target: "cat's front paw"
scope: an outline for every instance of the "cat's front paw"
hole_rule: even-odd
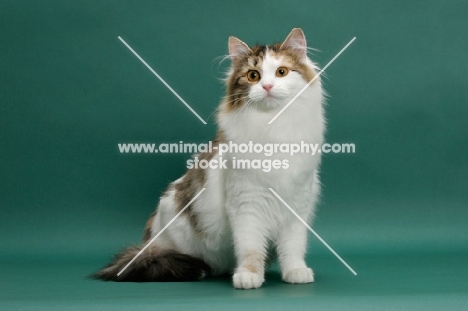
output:
[[[240,289],[247,289],[258,288],[262,285],[264,281],[264,277],[261,275],[257,273],[247,272],[249,271],[245,271],[243,272],[238,272],[233,275],[233,284],[235,288]]]
[[[297,268],[299,269],[294,269],[289,271],[283,276],[283,280],[286,282],[290,283],[297,284],[309,283],[314,282],[314,277],[312,269],[308,268]]]

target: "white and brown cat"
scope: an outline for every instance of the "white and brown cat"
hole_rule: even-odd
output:
[[[320,154],[275,154],[269,157],[262,154],[240,154],[230,153],[222,157],[252,159],[272,159],[289,160],[289,169],[274,169],[269,172],[256,169],[189,169],[185,175],[171,183],[161,198],[158,206],[147,222],[142,245],[127,248],[117,255],[111,263],[93,275],[103,280],[144,282],[149,281],[191,281],[201,279],[208,275],[233,274],[233,284],[235,288],[247,289],[260,287],[264,281],[265,268],[273,257],[279,261],[283,280],[290,283],[308,283],[314,281],[313,271],[308,267],[304,259],[307,247],[307,229],[268,189],[273,188],[305,221],[312,221],[320,188],[318,170],[320,163]],[[227,92],[220,105],[217,120],[219,129],[213,144],[232,142],[239,144],[251,142],[258,143],[298,143],[302,141],[322,145],[325,127],[323,112],[324,93],[319,77],[271,124],[267,124],[289,101],[317,75],[317,66],[308,58],[306,40],[302,30],[295,27],[282,44],[250,47],[235,37],[229,37],[229,54],[232,64],[226,80]],[[203,188],[207,188],[119,277],[117,273]],[[218,159],[220,154],[207,152],[197,155],[201,159]]]

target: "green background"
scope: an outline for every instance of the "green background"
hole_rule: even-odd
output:
[[[0,1],[0,180],[0,296],[2,309],[175,309],[186,307],[205,309],[279,309],[290,308],[357,310],[467,309],[468,280],[468,197],[467,56],[468,2],[462,1],[192,1]],[[229,62],[219,65],[219,57],[227,53],[227,37],[233,34],[249,44],[281,42],[293,27],[303,28],[310,46],[319,49],[312,57],[322,67],[354,36],[358,38],[329,68],[323,83],[330,96],[326,109],[328,123],[327,142],[355,142],[357,154],[327,154],[322,167],[323,194],[314,228],[359,274],[355,277],[311,235],[308,262],[316,271],[316,283],[305,285],[282,284],[276,267],[269,272],[264,288],[253,291],[233,290],[229,278],[218,278],[196,283],[115,284],[88,280],[84,277],[104,264],[120,247],[139,242],[144,224],[168,182],[184,174],[187,155],[122,155],[116,145],[125,142],[205,142],[216,134],[213,114],[225,89],[220,81]],[[116,37],[121,36],[209,123],[204,126]]]

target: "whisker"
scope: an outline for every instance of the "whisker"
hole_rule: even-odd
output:
[[[225,104],[229,104],[238,100],[243,100],[249,96],[246,96],[248,95],[244,96],[227,101],[224,101],[221,103]],[[207,120],[209,120],[213,114],[219,111],[222,107],[222,105],[220,105],[208,116]]]
[[[249,105],[249,104],[254,100],[250,99],[246,102],[244,102],[243,106],[235,113],[234,118],[234,124],[236,123],[237,117],[241,112],[242,111],[248,107]]]
[[[242,97],[236,98],[229,101],[225,101],[224,103],[228,104],[234,102],[238,100],[243,100],[249,96],[244,96]]]
[[[243,92],[235,93],[228,95],[223,96],[225,97],[230,97],[238,95],[247,95],[248,93],[248,91]]]

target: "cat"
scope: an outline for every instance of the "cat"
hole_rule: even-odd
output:
[[[269,157],[265,155],[230,152],[223,155],[231,161],[239,158],[248,159],[273,159],[288,160],[288,169],[273,169],[268,172],[256,169],[236,169],[231,166],[226,169],[206,168],[191,168],[182,177],[170,184],[160,199],[159,205],[146,224],[142,245],[125,248],[110,264],[93,275],[101,280],[145,282],[150,281],[195,281],[210,275],[232,274],[233,287],[241,289],[259,288],[264,282],[265,269],[271,260],[278,259],[283,281],[290,283],[309,283],[314,281],[314,274],[304,261],[307,245],[307,229],[272,193],[269,188],[273,189],[309,224],[313,219],[320,190],[319,172],[321,154],[275,154]],[[214,147],[226,142],[243,143],[296,143],[302,141],[322,145],[325,128],[323,109],[325,94],[318,73],[318,68],[307,56],[308,49],[303,31],[299,28],[294,28],[283,42],[267,46],[260,45],[251,47],[235,37],[230,37],[228,42],[230,65],[226,80],[227,92],[219,106],[217,116],[218,132],[213,142]],[[190,202],[204,188],[204,192],[130,265],[121,274],[117,275],[144,246]],[[267,123],[297,94],[315,77],[315,81],[272,123]],[[210,161],[221,157],[217,151],[198,153],[198,158]]]

